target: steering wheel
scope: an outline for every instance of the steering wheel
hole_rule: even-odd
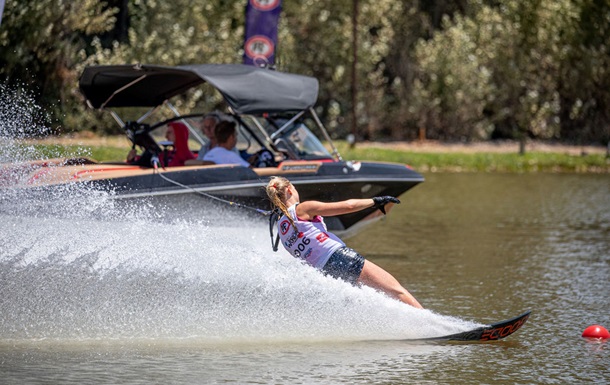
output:
[[[250,158],[249,162],[252,166],[256,168],[271,167],[276,167],[277,163],[273,154],[273,153],[266,149],[263,149],[253,154]]]

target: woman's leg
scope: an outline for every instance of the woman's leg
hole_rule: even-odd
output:
[[[365,263],[359,278],[358,282],[384,292],[388,295],[416,308],[423,308],[419,302],[390,274],[380,267],[365,259]]]

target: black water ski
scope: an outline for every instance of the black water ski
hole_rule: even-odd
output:
[[[422,339],[428,341],[490,341],[502,339],[516,332],[528,319],[531,311],[527,311],[522,314],[514,318],[498,322],[490,325],[451,335]]]

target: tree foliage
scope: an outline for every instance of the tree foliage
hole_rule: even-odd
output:
[[[22,85],[35,91],[39,96],[39,102],[60,125],[64,123],[61,117],[74,111],[78,97],[75,85],[78,77],[75,66],[86,58],[81,53],[86,44],[85,37],[105,32],[112,28],[114,23],[114,10],[104,9],[105,3],[95,0],[72,1],[68,0],[6,0],[0,32],[0,75],[6,78],[7,84]]]
[[[608,101],[607,82],[608,40],[603,38],[610,20],[610,10],[606,1],[539,0],[527,2],[513,0],[489,5],[484,2],[471,1],[467,12],[450,17],[446,15],[440,29],[429,39],[420,39],[415,48],[416,75],[412,83],[414,87],[410,94],[405,121],[424,127],[430,138],[469,140],[496,138],[520,138],[524,137],[607,141],[609,136]],[[592,45],[582,45],[586,41],[592,41]]]
[[[358,0],[356,120],[361,137],[411,139],[424,134],[429,138],[447,140],[484,140],[492,138],[547,138],[583,141],[608,141],[610,137],[610,3],[606,0],[534,0],[527,2],[515,0],[438,0],[432,1]],[[168,65],[200,63],[241,63],[246,1],[210,0],[104,0],[7,0],[0,30],[0,75],[9,83],[25,85],[39,94],[38,102],[53,115],[63,131],[93,129],[108,132],[114,124],[86,110],[76,84],[84,66],[97,64],[146,63]],[[319,113],[337,137],[349,132],[352,103],[352,16],[354,0],[284,2],[280,21],[277,69],[314,76],[320,80]],[[213,91],[204,89],[176,102],[182,112],[221,103]]]

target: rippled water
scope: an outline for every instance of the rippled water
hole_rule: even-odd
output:
[[[430,174],[425,183],[406,194],[390,215],[347,242],[396,276],[429,310],[421,311],[398,303],[368,289],[356,288],[322,276],[282,252],[272,253],[266,222],[236,209],[216,206],[197,196],[179,201],[144,200],[127,202],[114,200],[112,192],[92,190],[86,186],[73,186],[51,193],[37,194],[4,190],[0,199],[0,384],[167,383],[271,383],[275,384],[350,383],[360,384],[571,383],[605,383],[610,378],[608,342],[589,341],[579,337],[585,327],[595,323],[610,327],[610,175],[540,174],[536,175]],[[474,325],[511,317],[531,308],[532,317],[519,332],[505,340],[486,344],[416,343],[403,340],[462,331]],[[25,149],[29,158],[36,149]]]
[[[427,175],[427,182],[405,195],[403,204],[348,243],[396,275],[431,312],[407,308],[370,290],[358,289],[323,277],[282,253],[272,254],[264,222],[193,199],[184,218],[176,218],[176,209],[150,203],[119,205],[103,193],[75,196],[90,203],[68,208],[75,192],[67,192],[65,201],[57,197],[34,210],[3,206],[0,284],[0,373],[7,383],[151,383],[411,383],[558,383],[603,382],[608,379],[608,344],[588,341],[579,337],[586,326],[596,323],[609,327],[610,237],[610,177],[597,175],[435,175]],[[487,323],[510,317],[532,308],[531,320],[518,332],[504,341],[485,344],[427,344],[399,341],[467,327],[469,321]]]
[[[405,196],[405,202],[386,221],[352,242],[353,246],[377,257],[379,263],[387,266],[413,290],[425,306],[458,316],[469,316],[481,321],[505,318],[526,309],[532,309],[530,320],[518,333],[500,344],[461,347],[466,352],[452,358],[440,376],[447,383],[606,383],[610,377],[608,343],[591,342],[580,338],[583,329],[592,324],[610,326],[610,175],[535,174],[531,175],[427,174],[427,182]]]

